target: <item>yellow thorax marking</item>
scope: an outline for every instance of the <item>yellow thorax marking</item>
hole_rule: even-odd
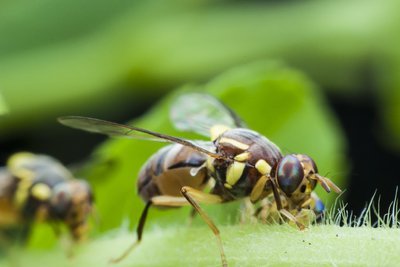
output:
[[[39,200],[44,201],[50,198],[51,194],[51,190],[48,185],[47,185],[43,183],[38,183],[33,186],[31,190],[32,194],[35,198]]]
[[[229,138],[223,137],[218,141],[221,143],[227,143],[233,145],[233,146],[242,150],[247,150],[249,147],[249,145],[242,143],[236,140]]]
[[[255,167],[259,172],[260,174],[265,175],[269,175],[271,171],[271,167],[265,160],[261,159],[256,162]]]
[[[230,129],[230,128],[224,125],[215,125],[210,128],[210,136],[212,141],[213,141],[219,137],[222,134],[226,131]]]
[[[234,162],[228,166],[226,176],[226,182],[230,185],[232,186],[236,184],[236,183],[240,178],[243,173],[243,171],[245,167],[245,163],[234,161],[236,162]]]
[[[233,158],[237,161],[247,161],[249,159],[250,155],[250,153],[248,152],[244,152],[242,153],[237,155]]]

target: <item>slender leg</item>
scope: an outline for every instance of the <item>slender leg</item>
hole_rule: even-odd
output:
[[[137,240],[126,249],[123,254],[116,258],[110,260],[111,263],[117,263],[124,259],[127,256],[140,244],[149,208],[153,205],[155,206],[174,207],[178,207],[190,205],[184,197],[161,196],[156,196],[146,203],[146,205],[141,214],[137,228]]]
[[[197,201],[204,203],[210,203],[208,204],[217,203],[222,203],[222,198],[216,195],[208,194],[190,187],[185,186],[181,190],[182,194],[187,200],[196,210],[202,218],[207,224],[213,232],[216,237],[218,246],[220,251],[221,259],[223,267],[227,267],[228,266],[221,239],[219,230],[211,219],[198,204]]]
[[[279,212],[284,216],[291,221],[295,223],[300,230],[304,230],[305,228],[305,226],[297,220],[295,216],[293,216],[290,212],[285,209],[280,209]]]
[[[248,198],[246,197],[242,203],[241,214],[240,219],[240,223],[243,224],[251,223],[255,223],[257,222],[257,218],[255,214],[256,213],[255,209],[255,205],[251,202],[250,198]]]
[[[260,207],[258,208],[254,214],[255,218],[259,220],[263,223],[279,223],[280,219],[280,215],[276,207],[276,201],[275,204],[271,202],[270,197],[269,197],[262,199]]]
[[[301,205],[301,208],[305,208],[311,204],[312,200],[312,198],[308,198],[308,199],[304,201]]]
[[[126,249],[124,253],[118,257],[110,260],[111,263],[117,263],[119,262],[127,256],[140,242],[142,238],[142,235],[146,220],[149,208],[150,208],[152,204],[153,204],[151,200],[147,202],[145,207],[140,217],[139,222],[137,229],[137,240]]]
[[[280,194],[279,194],[275,180],[273,178],[271,179],[270,179],[272,186],[273,193],[275,201],[276,201],[277,207],[278,210],[282,210],[282,204]]]

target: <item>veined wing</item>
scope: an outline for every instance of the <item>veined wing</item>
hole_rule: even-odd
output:
[[[99,119],[77,116],[66,116],[58,118],[58,121],[62,124],[69,127],[82,130],[89,132],[103,134],[111,136],[121,136],[133,138],[146,139],[154,141],[165,141],[173,143],[177,143],[185,146],[190,147],[198,151],[206,154],[214,158],[223,158],[222,156],[210,150],[210,148],[200,143],[193,141],[155,132],[138,127],[125,125]]]
[[[209,137],[211,128],[216,125],[222,125],[231,128],[245,128],[246,126],[236,113],[220,101],[210,95],[202,93],[190,93],[179,96],[173,104],[170,111],[171,120],[176,128],[183,131],[192,131],[204,136]]]

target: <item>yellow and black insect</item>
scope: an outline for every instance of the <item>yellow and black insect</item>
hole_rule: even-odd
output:
[[[294,222],[282,217],[277,207],[277,203],[273,195],[269,195],[263,199],[258,203],[252,203],[249,198],[246,198],[243,203],[241,211],[241,223],[252,222],[259,222],[267,224],[274,224],[286,221],[292,223]],[[323,218],[325,210],[325,206],[324,204],[315,192],[311,192],[310,199],[305,207],[300,206],[289,208],[286,196],[282,192],[280,195],[281,202],[284,209],[286,209],[295,217],[297,222],[305,226],[307,226],[311,224],[320,222]]]
[[[320,175],[314,162],[310,157],[300,154],[291,154],[283,157],[279,148],[264,136],[247,128],[234,112],[216,99],[208,95],[199,93],[193,93],[180,96],[172,106],[171,113],[171,119],[177,129],[185,131],[191,131],[211,138],[211,142],[190,140],[175,137],[140,128],[87,117],[71,116],[59,118],[60,122],[67,126],[91,132],[106,134],[112,136],[126,136],[136,138],[144,138],[174,143],[163,148],[153,155],[144,165],[139,173],[138,186],[139,193],[146,203],[137,228],[137,241],[119,257],[114,262],[121,260],[140,242],[148,210],[151,206],[162,207],[175,207],[190,204],[200,215],[216,236],[223,266],[228,266],[219,232],[212,220],[199,205],[199,203],[217,204],[249,197],[253,203],[273,194],[279,213],[296,224],[301,229],[305,227],[290,211],[300,208],[309,208],[311,201],[311,193],[319,182],[328,193],[331,187],[335,192],[340,192],[339,188],[327,178]],[[209,193],[203,191],[209,179],[215,182]],[[285,197],[286,203],[284,207],[281,202],[281,195]]]
[[[60,162],[53,158],[45,155],[34,154],[25,152],[21,152],[12,155],[8,160],[6,167],[0,168],[0,229],[7,229],[22,226],[26,231],[35,220],[49,222],[58,233],[58,223],[64,223],[67,227],[74,241],[79,241],[86,237],[87,229],[87,223],[88,215],[91,213],[93,197],[89,184],[82,180],[75,179],[72,175]]]

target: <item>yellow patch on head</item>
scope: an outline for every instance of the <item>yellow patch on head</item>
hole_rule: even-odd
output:
[[[215,125],[211,127],[210,132],[211,140],[213,141],[219,137],[222,134],[226,131],[230,129],[230,128],[224,125]]]
[[[43,183],[38,183],[32,187],[31,192],[34,197],[39,200],[44,201],[50,198],[52,192],[48,185],[47,185]]]
[[[250,157],[250,153],[248,152],[244,152],[240,154],[239,154],[234,157],[235,160],[240,161],[247,161],[249,158]]]
[[[308,182],[305,193],[307,194],[311,194],[313,191],[313,189],[310,182],[309,184]]]
[[[255,167],[259,172],[260,174],[265,175],[269,175],[271,171],[271,167],[265,160],[261,159],[256,162]]]
[[[236,183],[240,178],[243,173],[243,171],[245,167],[245,163],[243,163],[235,161],[228,167],[226,175],[226,182],[230,185],[232,186],[236,184]]]
[[[229,138],[223,137],[218,141],[221,143],[227,143],[233,146],[242,150],[247,150],[249,147],[249,145],[242,143],[236,140]]]

